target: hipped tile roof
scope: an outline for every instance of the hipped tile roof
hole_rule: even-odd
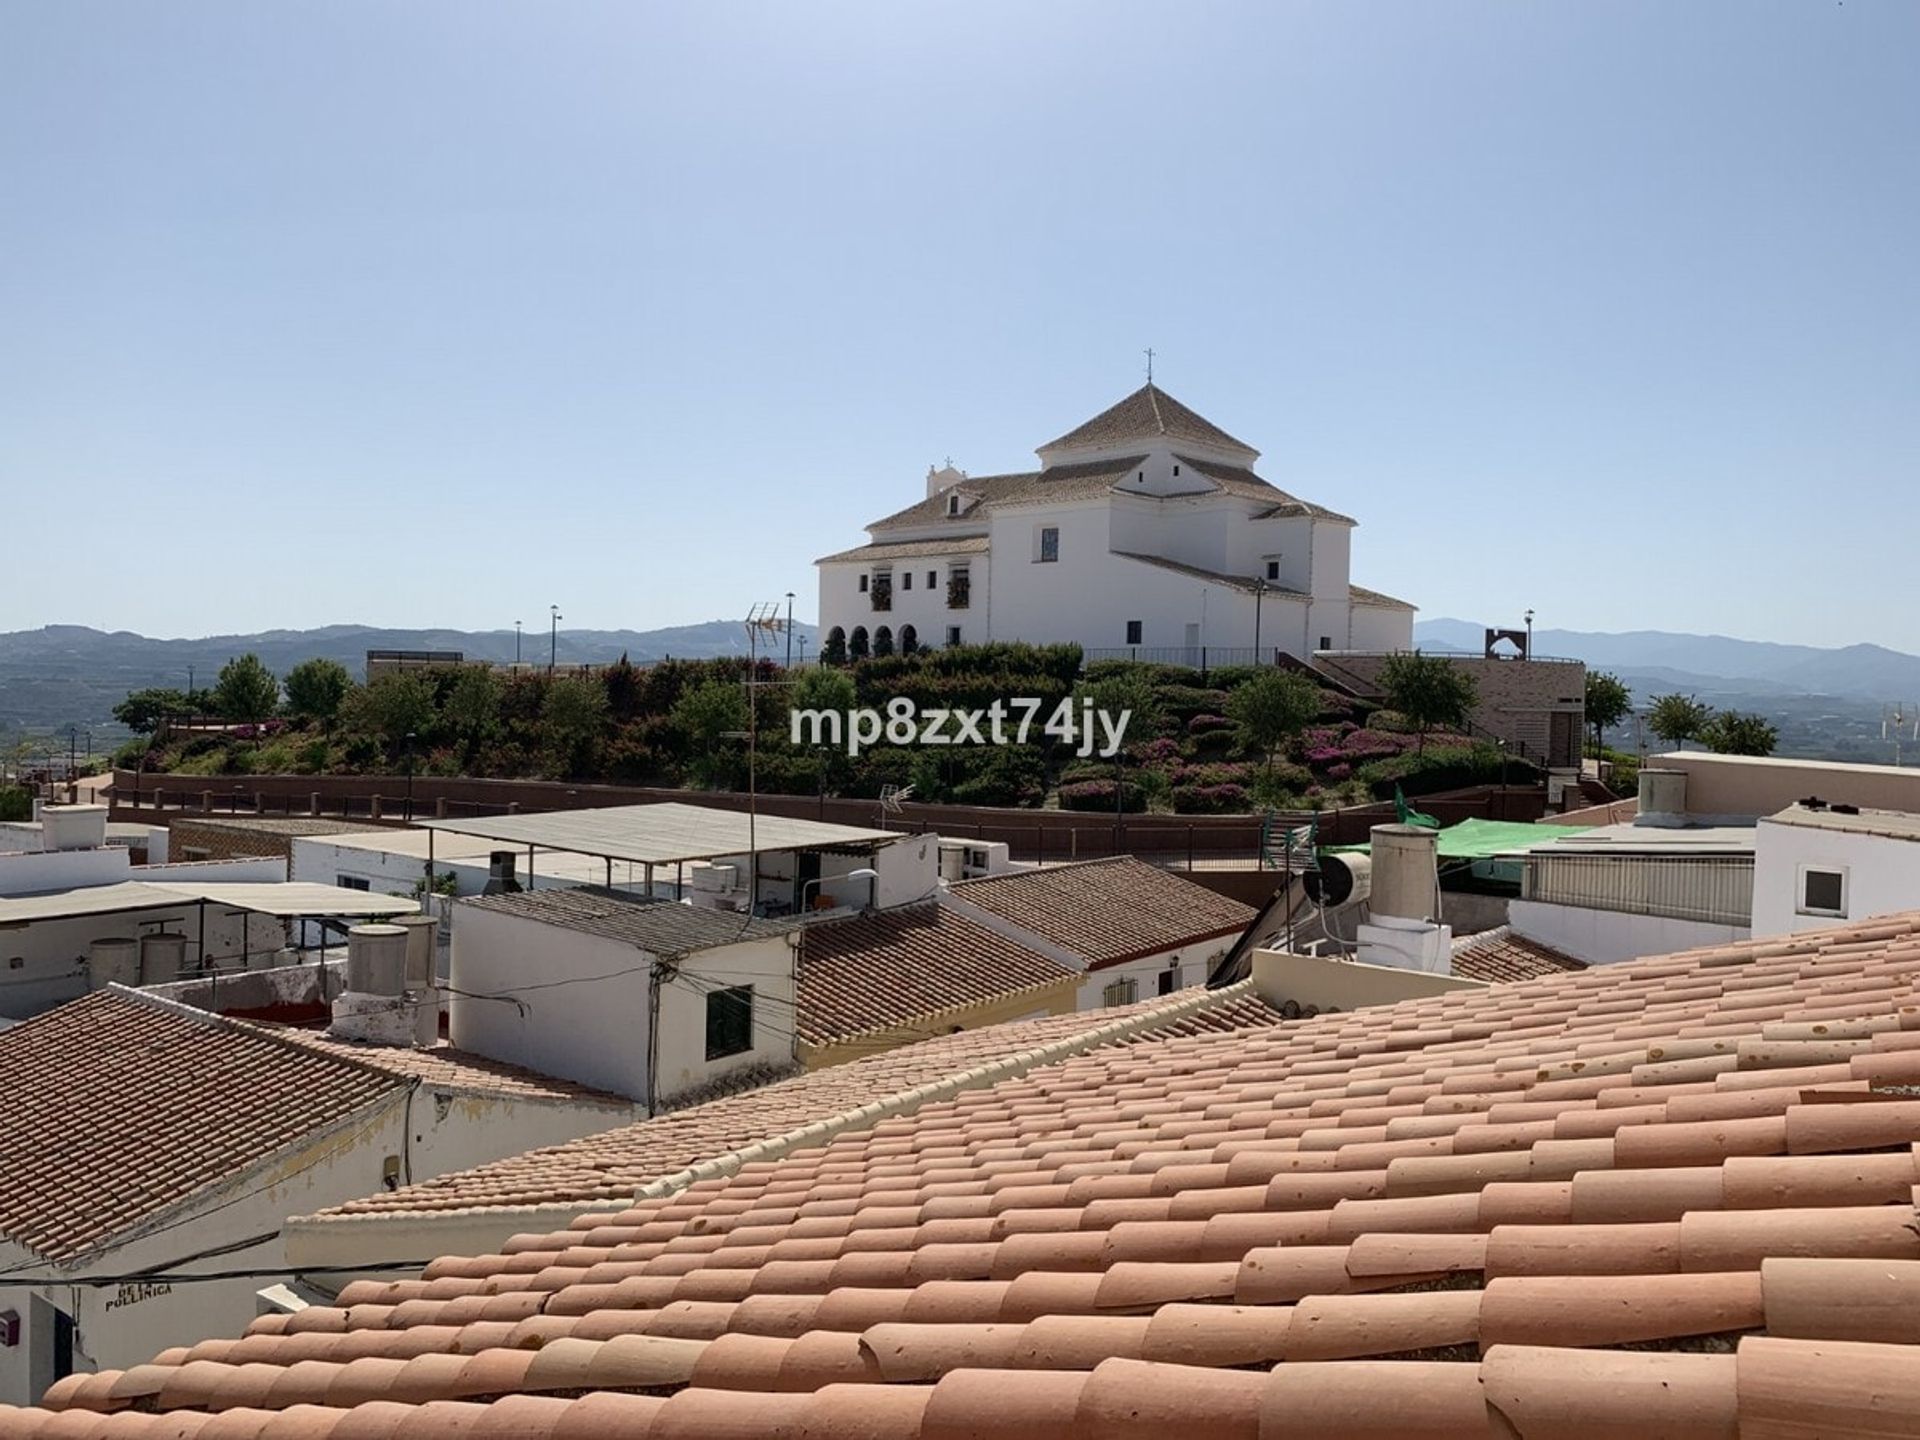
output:
[[[1550,1440],[1589,1435],[1907,1436],[1920,1427],[1920,1246],[1915,1206],[1920,1112],[1920,916],[1219,1033],[1087,1053],[676,1191],[511,1241],[502,1254],[437,1261],[420,1280],[350,1284],[336,1305],[256,1320],[245,1337],[168,1351],[150,1365],[60,1381],[41,1412],[0,1412],[0,1429],[24,1436],[192,1435],[859,1436],[1404,1436]]]
[[[1251,448],[1150,382],[1066,434],[1038,448],[1042,455],[1051,450],[1121,444],[1141,440],[1172,439],[1253,453]]]
[[[1513,933],[1510,926],[1503,925],[1456,942],[1452,954],[1452,968],[1455,975],[1491,982],[1527,980],[1556,973],[1587,968],[1585,962],[1544,944]]]
[[[463,907],[507,915],[627,944],[662,958],[675,958],[705,950],[785,936],[793,929],[793,925],[660,900],[646,901],[599,885],[531,890],[473,897],[460,902]]]
[[[797,1035],[802,1041],[817,1045],[915,1024],[934,1025],[937,1014],[1057,986],[1075,973],[1056,962],[944,906],[930,903],[810,924],[803,930],[799,969]]]
[[[64,1262],[104,1246],[199,1194],[219,1187],[289,1146],[328,1130],[407,1086],[405,1079],[379,1068],[282,1039],[265,1028],[234,1022],[114,987],[87,995],[0,1033],[0,1075],[5,1075],[6,1097],[0,1104],[0,1235],[50,1259]]]
[[[630,1201],[647,1184],[898,1094],[986,1065],[1008,1064],[1022,1054],[1131,1023],[1125,1034],[1101,1038],[1100,1044],[1128,1044],[1175,1035],[1272,1023],[1274,1012],[1241,989],[1220,994],[1196,1011],[1192,993],[1083,1013],[1059,1015],[953,1033],[667,1113],[633,1124],[336,1206],[320,1213],[325,1217],[439,1214]]]
[[[950,887],[952,897],[995,915],[1053,945],[1078,956],[1096,968],[1242,932],[1257,914],[1251,907],[1132,857],[1118,857],[961,881]]]

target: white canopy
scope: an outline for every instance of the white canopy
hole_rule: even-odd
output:
[[[301,882],[213,883],[178,880],[163,885],[137,881],[78,889],[61,893],[0,899],[0,925],[157,909],[178,909],[204,902],[230,909],[283,917],[312,916],[371,917],[417,912],[419,905],[413,899],[348,888]]]

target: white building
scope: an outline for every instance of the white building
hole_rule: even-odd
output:
[[[1125,1004],[1205,983],[1213,969],[1257,917],[1253,908],[1166,871],[1125,856],[1001,874],[949,884],[940,892],[942,905],[1082,976],[1076,1003],[1081,1010]]]
[[[228,1019],[175,1000],[114,986],[0,1033],[0,1071],[8,1076],[6,1120],[0,1131],[0,1335],[0,1403],[27,1404],[61,1375],[138,1365],[163,1348],[239,1332],[260,1310],[259,1291],[286,1277],[283,1231],[287,1218],[629,1122],[634,1110],[626,1101],[440,1045],[417,1049],[348,1045],[328,1037]],[[180,1276],[224,1272],[233,1278],[189,1281]]]
[[[454,1044],[617,1093],[656,1109],[727,1079],[793,1067],[798,926],[667,901],[646,901],[603,889],[575,888],[492,895],[461,901],[455,906],[449,1032]]]
[[[1801,803],[1761,820],[1756,829],[1752,932],[1760,937],[1834,926],[1868,918],[1920,909],[1920,814],[1849,806]]]
[[[928,473],[925,498],[868,526],[869,544],[819,560],[822,645],[837,637],[855,652],[995,641],[1076,642],[1090,652],[1197,664],[1204,646],[1215,664],[1283,651],[1299,657],[1326,650],[1396,650],[1410,648],[1414,606],[1350,583],[1349,552],[1354,520],[1276,488],[1253,471],[1259,453],[1150,384],[1038,451],[1038,471],[975,477],[950,466]]]

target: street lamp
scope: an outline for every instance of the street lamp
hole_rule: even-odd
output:
[[[1256,611],[1256,621],[1254,635],[1254,664],[1261,664],[1261,621],[1264,596],[1268,589],[1268,584],[1264,577],[1257,577],[1255,581]]]
[[[1533,633],[1534,611],[1529,607],[1524,616],[1527,636],[1526,653],[1523,658],[1531,660],[1533,647],[1532,645]]]
[[[518,668],[521,662],[522,620],[515,619],[514,625],[516,638],[515,651],[515,667]]]
[[[550,658],[549,671],[550,675],[555,671],[557,657],[557,622],[562,617],[557,605],[550,605],[551,620],[550,625]]]
[[[787,669],[791,669],[793,661],[793,610],[794,592],[786,592],[786,656],[785,665]]]

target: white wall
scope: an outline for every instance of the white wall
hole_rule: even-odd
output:
[[[52,893],[94,886],[122,883],[135,878],[128,849],[107,845],[96,849],[0,854],[0,896]]]
[[[1590,964],[1604,964],[1710,946],[1724,945],[1748,938],[1751,932],[1748,928],[1514,899],[1509,904],[1509,923],[1516,934],[1554,948]]]
[[[938,889],[938,836],[932,834],[911,835],[878,848],[871,866],[877,871],[875,909],[886,909],[931,900]]]
[[[74,1316],[76,1371],[123,1368],[146,1362],[166,1347],[240,1333],[257,1312],[256,1291],[271,1283],[285,1256],[278,1232],[285,1219],[379,1192],[389,1158],[401,1165],[400,1183],[423,1180],[629,1122],[631,1111],[436,1091],[424,1086],[411,1094],[398,1090],[343,1125],[227,1182],[189,1207],[157,1216],[152,1234],[92,1258],[76,1274],[119,1274],[168,1266],[197,1251],[275,1231],[276,1239],[199,1268],[260,1270],[263,1275],[230,1281],[143,1287],[7,1286],[0,1281],[0,1309],[16,1309],[27,1328],[45,1312],[29,1302],[36,1295]],[[42,1329],[23,1334],[21,1345],[0,1352],[0,1403],[28,1404],[53,1377],[44,1370],[51,1338]],[[0,1243],[0,1270],[30,1265],[30,1274],[46,1274],[54,1268],[17,1245]]]
[[[1832,927],[1876,916],[1920,909],[1920,842],[1885,836],[1836,831],[1761,819],[1756,826],[1752,934],[1763,936]],[[1843,872],[1846,915],[1838,917],[1800,913],[1802,868],[1807,866]]]
[[[1115,982],[1131,979],[1136,982],[1136,1000],[1152,1000],[1158,993],[1158,978],[1170,970],[1175,972],[1174,990],[1205,984],[1214,964],[1223,957],[1233,941],[1229,938],[1199,942],[1144,958],[1088,971],[1084,975],[1076,997],[1076,1008],[1081,1011],[1096,1010],[1106,1005],[1105,990]]]
[[[1351,631],[1348,639],[1343,642],[1336,636],[1335,647],[1363,651],[1398,651],[1412,648],[1414,612],[1406,609],[1356,604],[1351,607]]]
[[[835,624],[850,634],[856,626],[864,626],[870,634],[882,624],[893,629],[896,654],[902,625],[914,625],[918,647],[926,650],[944,646],[948,625],[960,625],[967,643],[986,640],[990,577],[987,552],[928,556],[891,561],[894,578],[891,610],[874,612],[869,593],[859,591],[858,577],[873,573],[872,562],[841,562],[819,566],[821,637]],[[969,571],[969,605],[963,609],[950,609],[947,604],[947,585],[954,565],[963,563]],[[936,584],[930,591],[925,583],[929,572],[936,574]],[[901,582],[908,572],[914,576],[911,590]]]
[[[652,1071],[649,1044],[653,957],[629,944],[474,906],[457,906],[454,917],[449,1032],[455,1045],[647,1103]],[[658,1076],[662,1100],[741,1069],[792,1061],[795,1002],[791,936],[784,935],[701,952],[677,965],[679,978],[661,986]],[[750,1052],[709,1062],[704,1056],[706,993],[715,986],[752,985],[756,990],[754,1046]],[[545,986],[515,996],[521,1005],[480,998],[532,985]]]

